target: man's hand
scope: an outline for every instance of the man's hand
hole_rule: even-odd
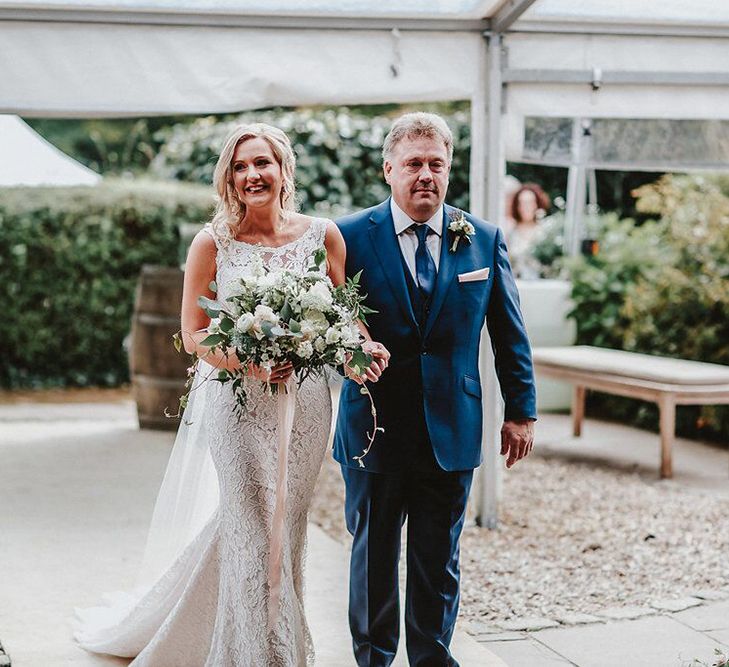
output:
[[[501,431],[501,455],[506,456],[506,467],[510,468],[518,461],[524,458],[532,451],[534,436],[534,428],[532,420],[526,419],[517,421],[504,421]]]
[[[248,374],[253,377],[263,382],[272,383],[282,383],[286,382],[293,372],[293,366],[292,362],[289,361],[276,365],[269,369],[250,363],[248,369]]]
[[[358,375],[349,366],[345,365],[344,371],[347,378],[351,379],[360,384],[368,380],[373,382],[377,382],[382,373],[387,367],[389,363],[390,354],[383,344],[373,341],[365,341],[362,346],[364,352],[372,356],[373,359],[369,367],[364,371],[362,375]]]

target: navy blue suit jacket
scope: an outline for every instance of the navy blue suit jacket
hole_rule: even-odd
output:
[[[471,244],[461,241],[455,252],[450,252],[453,235],[447,229],[453,208],[445,205],[439,269],[429,312],[422,326],[417,323],[406,282],[404,264],[395,232],[389,199],[379,205],[345,217],[336,222],[346,242],[346,276],[362,271],[361,282],[367,305],[379,312],[366,318],[373,339],[384,344],[392,354],[389,366],[377,383],[369,383],[384,433],[379,433],[364,463],[370,472],[393,472],[403,467],[397,449],[412,434],[423,430],[411,421],[424,418],[436,462],[446,471],[469,470],[481,463],[482,417],[481,384],[478,363],[481,331],[485,317],[495,354],[496,369],[505,405],[505,419],[536,418],[536,399],[530,348],[519,306],[519,300],[501,231],[497,227],[465,213],[476,231]],[[369,401],[352,380],[344,380],[334,440],[334,458],[347,467],[359,467],[353,458],[364,450],[372,423]],[[490,276],[484,281],[458,282],[457,275],[488,267]]]

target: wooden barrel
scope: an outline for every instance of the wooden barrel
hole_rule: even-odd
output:
[[[175,430],[179,424],[179,419],[165,417],[165,408],[172,414],[176,414],[180,396],[185,392],[186,371],[191,359],[184,351],[178,354],[173,343],[173,336],[180,328],[180,312],[183,282],[183,272],[176,268],[144,265],[137,286],[132,324],[129,357],[133,394],[136,402],[140,428]]]

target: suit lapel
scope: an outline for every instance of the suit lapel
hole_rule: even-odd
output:
[[[424,328],[424,337],[428,336],[443,305],[449,289],[453,281],[457,264],[458,252],[453,253],[449,252],[450,242],[448,229],[449,219],[449,213],[455,209],[445,204],[443,210],[443,222],[439,265],[438,272],[430,309]]]
[[[395,299],[409,323],[414,327],[418,328],[405,280],[402,257],[392,218],[389,198],[375,209],[370,218],[371,225],[369,232],[374,252],[379,261]]]

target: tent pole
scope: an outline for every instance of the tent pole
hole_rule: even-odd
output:
[[[583,234],[583,219],[586,203],[587,176],[585,163],[590,152],[590,131],[588,121],[576,117],[573,121],[572,146],[572,157],[568,176],[566,213],[565,220],[564,251],[567,256],[577,256],[580,251],[580,244]]]
[[[501,119],[502,98],[501,57],[502,42],[500,34],[489,34],[487,38],[487,51],[484,55],[485,67],[479,88],[472,101],[471,184],[471,209],[496,225],[501,220],[502,194],[502,184],[505,173],[505,163],[503,155]],[[498,523],[498,505],[501,491],[500,430],[503,413],[497,379],[495,374],[493,354],[487,330],[484,326],[481,344],[480,368],[483,388],[483,421],[482,444],[484,462],[479,471],[476,497],[477,525],[494,529]]]

